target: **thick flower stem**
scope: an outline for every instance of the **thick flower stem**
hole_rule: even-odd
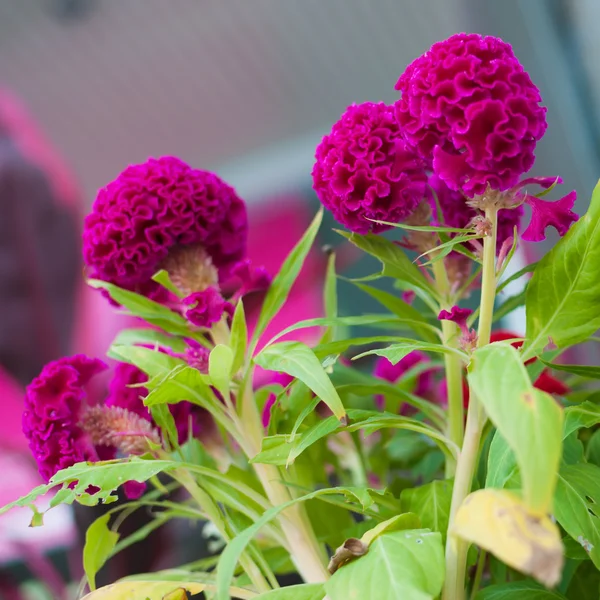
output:
[[[183,469],[178,469],[173,474],[174,478],[184,487],[208,518],[215,526],[225,541],[229,541],[231,538],[226,524],[219,508],[209,495],[199,486],[192,475],[187,471]],[[247,553],[243,553],[240,559],[240,563],[258,592],[262,593],[272,590],[260,569],[254,562]]]
[[[485,423],[485,412],[475,396],[471,394],[463,446],[458,459],[450,512],[446,551],[446,578],[444,587],[443,600],[465,600],[465,579],[467,552],[470,544],[450,533],[457,511],[470,492],[479,452],[482,431]],[[484,240],[482,280],[478,334],[478,348],[488,344],[490,340],[496,288],[496,258],[497,208],[488,208],[485,215],[491,224],[491,233]]]
[[[326,557],[308,520],[304,507],[300,505],[294,505],[283,511],[279,519],[279,523],[287,540],[291,557],[298,572],[306,583],[319,583],[324,581],[330,576],[325,566]],[[262,422],[253,397],[251,385],[251,376],[247,375],[243,391],[240,409],[243,424],[240,428],[239,432],[244,441],[244,449],[249,458],[253,458],[260,450],[263,433]],[[289,502],[293,499],[288,488],[283,482],[283,478],[279,468],[273,465],[254,463],[253,467],[263,487],[269,501],[275,507]]]
[[[463,369],[460,358],[454,354],[444,354],[448,401],[448,416],[447,435],[459,448],[462,446],[464,433],[464,414],[462,380],[463,374]],[[440,308],[451,310],[450,291],[450,285],[442,258],[433,264],[433,270],[436,284],[442,300]],[[459,335],[459,330],[456,324],[447,320],[442,320],[443,343],[447,346],[455,346]],[[456,463],[454,459],[446,458],[446,478],[453,478],[456,468]]]

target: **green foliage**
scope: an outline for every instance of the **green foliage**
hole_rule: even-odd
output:
[[[566,600],[564,596],[555,591],[549,590],[537,583],[532,581],[516,581],[514,582],[491,586],[483,590],[476,595],[476,600]]]
[[[353,597],[376,598],[383,600],[394,600],[405,597],[417,600],[434,600],[440,593],[444,578],[444,558],[441,535],[425,529],[411,530],[386,533],[376,538],[365,555],[341,567],[325,584],[327,595],[330,600],[346,600]]]
[[[452,482],[445,480],[443,481],[433,481],[417,488],[407,489],[403,490],[401,494],[402,509],[408,512],[413,512],[419,516],[422,526],[433,531],[439,532],[442,536],[442,541],[445,542],[446,534],[448,528],[450,508],[452,492]]]
[[[543,349],[550,340],[560,348],[582,342],[600,328],[600,314],[597,309],[600,302],[600,279],[597,275],[598,256],[600,252],[600,185],[597,185],[593,193],[591,203],[587,213],[573,225],[567,233],[545,257],[540,261],[528,286],[526,305],[527,315],[527,340],[524,346],[524,357],[532,357]]]
[[[323,600],[325,593],[323,584],[302,584],[273,590],[269,592],[259,595],[255,600]]]
[[[110,519],[110,514],[105,514],[96,519],[87,529],[85,539],[85,545],[83,551],[83,566],[91,591],[96,590],[95,579],[96,575],[106,561],[111,555],[120,537],[118,533],[111,531],[108,527],[108,522]]]

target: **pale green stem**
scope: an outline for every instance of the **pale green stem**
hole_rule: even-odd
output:
[[[175,479],[181,483],[208,518],[215,526],[225,541],[229,541],[231,537],[221,511],[212,499],[197,483],[188,471],[184,469],[178,469],[172,474]],[[247,553],[243,553],[240,559],[240,564],[248,576],[259,593],[264,593],[272,589],[261,571]]]
[[[480,551],[476,571],[471,592],[470,600],[475,600],[481,583],[486,560],[487,555],[486,551],[482,549]]]
[[[466,561],[469,544],[460,538],[450,534],[456,513],[471,489],[479,451],[482,430],[485,423],[485,415],[483,409],[474,394],[471,394],[463,447],[458,460],[451,505],[446,550],[446,577],[443,595],[443,600],[465,600],[465,581]],[[478,333],[478,348],[488,344],[490,340],[497,280],[496,267],[497,208],[486,209],[486,217],[491,223],[491,235],[484,237],[482,281]]]
[[[288,542],[291,557],[298,572],[306,583],[319,583],[328,579],[329,574],[325,566],[326,559],[323,548],[319,543],[302,505],[294,505],[283,511],[279,519],[282,530]],[[253,458],[260,450],[263,433],[261,418],[254,400],[251,384],[251,373],[247,373],[241,392],[241,404],[240,408],[242,420],[239,436],[244,439],[244,444],[248,458]],[[253,467],[271,504],[277,506],[287,503],[293,498],[284,482],[279,468],[273,465],[253,463]]]
[[[463,375],[463,368],[460,358],[454,354],[444,354],[448,401],[448,416],[446,433],[450,440],[454,442],[458,448],[462,447],[464,432],[464,414],[462,381]],[[451,309],[450,292],[450,285],[445,268],[443,258],[433,263],[433,271],[438,290],[442,299],[441,309]],[[456,324],[443,319],[442,323],[443,345],[455,347],[459,334],[459,330]],[[456,468],[456,462],[450,458],[446,459],[446,478],[453,478]]]

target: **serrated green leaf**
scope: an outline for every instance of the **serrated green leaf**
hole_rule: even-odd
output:
[[[416,488],[412,488],[403,490],[400,497],[403,511],[414,513],[420,518],[422,527],[439,532],[442,536],[444,542],[448,528],[450,508],[452,493],[452,482],[437,480]]]
[[[483,347],[473,353],[468,370],[468,379],[471,388],[484,407],[490,419],[516,455],[523,486],[525,504],[534,513],[545,514],[550,510],[562,449],[563,412],[561,408],[551,396],[533,387],[517,350],[509,344],[502,342]]]
[[[444,580],[445,568],[441,534],[424,529],[420,530],[398,531],[382,535],[375,540],[365,555],[343,566],[324,584],[329,600],[347,600],[351,598],[371,598],[379,600],[396,600],[400,598],[415,600],[433,600],[440,594]]]
[[[237,303],[232,321],[230,343],[233,355],[232,373],[237,373],[244,364],[248,341],[248,332],[243,301],[240,299]]]
[[[594,464],[580,464],[563,466],[560,471],[554,501],[554,515],[557,521],[572,538],[583,546],[596,566],[600,570],[600,515],[600,484],[600,468]]]
[[[383,275],[405,282],[424,291],[429,296],[436,298],[437,293],[418,268],[408,257],[400,247],[383,237],[372,234],[363,235],[339,231],[337,232],[356,246],[371,255],[380,260],[383,266]]]
[[[94,591],[96,589],[95,578],[97,573],[103,566],[110,556],[120,537],[118,533],[110,530],[107,525],[110,519],[110,514],[105,514],[96,519],[88,528],[86,532],[84,549],[83,550],[83,566],[89,584],[90,590]]]
[[[267,370],[286,373],[300,380],[316,394],[330,409],[339,420],[344,419],[346,413],[338,394],[314,352],[307,346],[299,342],[288,341],[268,346],[257,355],[254,360],[258,365]]]
[[[525,359],[531,358],[548,344],[549,339],[560,348],[581,342],[600,328],[600,280],[597,276],[597,264],[600,257],[600,185],[597,185],[593,193],[591,203],[587,212],[539,263],[529,284],[526,303],[527,337],[523,351]]]
[[[254,349],[258,340],[268,325],[283,306],[309,252],[313,244],[322,221],[323,209],[320,209],[308,229],[300,240],[287,256],[279,272],[273,280],[266,295],[252,338],[251,348]]]

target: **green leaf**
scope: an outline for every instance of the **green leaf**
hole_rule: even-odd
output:
[[[352,489],[338,487],[318,490],[267,510],[258,521],[243,531],[228,543],[221,555],[217,568],[217,600],[230,600],[228,589],[231,580],[235,571],[236,565],[245,548],[262,527],[278,516],[281,512],[294,505],[327,495],[340,495],[356,498],[359,502],[364,501],[363,495],[367,494],[366,490],[360,489],[355,493]]]
[[[248,332],[243,301],[240,299],[237,303],[232,321],[230,343],[233,354],[232,374],[237,373],[244,364],[248,341]]]
[[[578,405],[566,408],[564,413],[565,417],[563,433],[563,438],[565,438],[575,431],[581,428],[588,428],[600,423],[600,406],[590,402],[584,402]]]
[[[380,523],[374,527],[367,530],[361,537],[361,541],[366,545],[370,547],[375,540],[383,535],[396,531],[412,530],[421,529],[421,523],[419,517],[413,513],[409,512],[403,514],[397,515]]]
[[[401,299],[385,291],[357,282],[351,282],[358,288],[376,300],[386,308],[399,317],[406,320],[407,325],[412,328],[414,332],[424,340],[434,343],[439,342],[439,330],[430,324],[425,316],[422,315],[418,310]]]
[[[546,361],[542,359],[542,362],[547,366],[555,370],[567,372],[578,375],[585,378],[594,379],[600,379],[600,367],[596,366],[578,365],[573,365],[557,364]]]
[[[515,581],[513,582],[490,586],[479,592],[475,600],[566,600],[564,596],[555,591],[546,589],[541,585],[532,581]]]
[[[597,185],[593,193],[591,203],[587,213],[572,226],[567,233],[539,263],[528,286],[526,306],[527,312],[527,339],[524,345],[524,359],[530,358],[547,345],[550,338],[560,348],[581,342],[600,328],[600,279],[597,275],[597,264],[600,257],[600,185]]]
[[[271,345],[262,350],[254,359],[257,364],[267,370],[286,373],[300,380],[316,394],[331,410],[339,420],[343,420],[346,413],[338,394],[314,352],[307,346],[299,342],[289,341]]]
[[[494,311],[493,322],[496,322],[503,318],[514,310],[524,305],[526,298],[526,288],[524,290],[515,295],[514,295],[502,300],[498,308]]]
[[[273,590],[262,594],[256,597],[256,600],[323,600],[325,593],[324,585],[320,583],[315,584],[308,584],[296,585]]]
[[[251,348],[254,349],[258,340],[268,325],[279,311],[285,302],[293,285],[312,246],[322,221],[323,209],[321,208],[303,236],[286,258],[279,272],[273,280],[264,300],[260,315],[253,335]]]
[[[189,328],[187,322],[182,316],[163,305],[131,291],[125,290],[107,282],[96,280],[89,280],[87,284],[96,289],[101,289],[106,290],[114,301],[128,309],[133,315],[142,318],[147,322],[157,326],[170,333],[185,335],[189,335]]]
[[[513,486],[508,486],[509,482],[514,480],[517,473],[517,463],[515,454],[505,439],[499,431],[496,431],[492,440],[488,456],[487,467],[487,473],[485,487],[490,488],[502,489]]]
[[[378,537],[369,548],[367,554],[343,566],[324,584],[329,600],[347,600],[351,598],[371,598],[379,600],[396,600],[403,598],[414,600],[433,600],[440,594],[444,580],[445,568],[441,534],[423,529],[392,532]]]
[[[164,269],[157,272],[152,278],[152,280],[158,283],[178,297],[181,298],[184,296],[177,286],[171,281],[169,273]]]
[[[593,564],[589,560],[579,565],[570,583],[566,593],[569,600],[598,600],[600,597],[600,574]]]
[[[183,360],[160,351],[138,346],[111,346],[108,353],[109,357],[120,361],[134,365],[147,374],[149,378],[160,377],[164,377],[177,367],[186,364]]]
[[[145,460],[135,457],[126,459],[88,463],[82,462],[57,472],[47,484],[39,486],[23,497],[0,508],[0,515],[17,506],[29,506],[39,497],[47,493],[58,485],[63,486],[50,501],[50,508],[61,504],[71,504],[75,501],[91,506],[102,503],[106,504],[117,500],[114,491],[125,482],[130,480],[144,482],[161,472],[175,468],[177,464],[170,461],[158,460]],[[86,491],[91,486],[101,488],[91,496]]]
[[[522,480],[525,503],[532,512],[543,514],[550,510],[562,449],[561,443],[563,423],[562,409],[551,396],[533,387],[518,351],[509,344],[500,342],[492,344],[474,351],[468,370],[469,383],[477,398],[483,405],[490,419],[515,453]]]
[[[447,480],[443,481],[438,480],[419,487],[403,490],[400,496],[403,510],[417,514],[421,521],[421,525],[426,528],[441,533],[444,542],[448,528],[450,507],[452,494],[452,482]]]
[[[112,344],[113,346],[132,345],[137,345],[146,344],[169,348],[178,353],[184,353],[187,347],[186,342],[181,338],[172,336],[156,330],[147,328],[133,328],[119,331]]]
[[[338,315],[337,279],[335,265],[336,256],[335,252],[331,251],[328,258],[327,268],[325,277],[323,297],[324,305],[324,313],[326,318],[331,319],[335,319]],[[322,338],[320,343],[324,343],[335,340],[336,334],[336,330],[334,326],[329,326]]]
[[[372,234],[362,235],[338,231],[338,233],[347,239],[356,246],[371,255],[380,260],[383,266],[383,275],[391,277],[395,279],[403,281],[426,292],[429,296],[437,297],[437,293],[423,275],[416,265],[412,262],[401,248],[392,242],[380,236]]]
[[[497,293],[499,293],[508,286],[512,282],[519,279],[523,276],[528,273],[534,272],[538,264],[539,263],[535,262],[527,265],[501,282],[497,288]]]
[[[600,468],[595,465],[584,463],[574,465],[562,466],[559,476],[554,501],[554,516],[566,532],[586,549],[592,561],[600,570]]]
[[[111,555],[120,537],[118,533],[112,531],[108,528],[108,524],[111,514],[105,514],[96,519],[87,529],[85,539],[85,545],[83,551],[83,566],[91,591],[96,589],[95,579],[96,575]]]
[[[371,219],[367,219],[370,221],[391,227],[414,231],[432,232],[455,233],[467,233],[472,230],[466,229],[455,228],[449,227],[427,226],[420,226],[410,225],[403,223],[395,223]]]
[[[468,356],[463,352],[455,348],[445,346],[441,344],[434,344],[412,340],[408,338],[399,338],[402,342],[393,344],[385,348],[371,350],[353,357],[354,360],[370,355],[375,355],[382,356],[388,359],[392,364],[396,364],[414,350],[444,354],[453,354],[458,356],[466,362],[468,361]]]
[[[229,395],[229,389],[232,371],[234,356],[230,347],[219,344],[214,347],[209,356],[209,375],[211,382],[223,396]]]

